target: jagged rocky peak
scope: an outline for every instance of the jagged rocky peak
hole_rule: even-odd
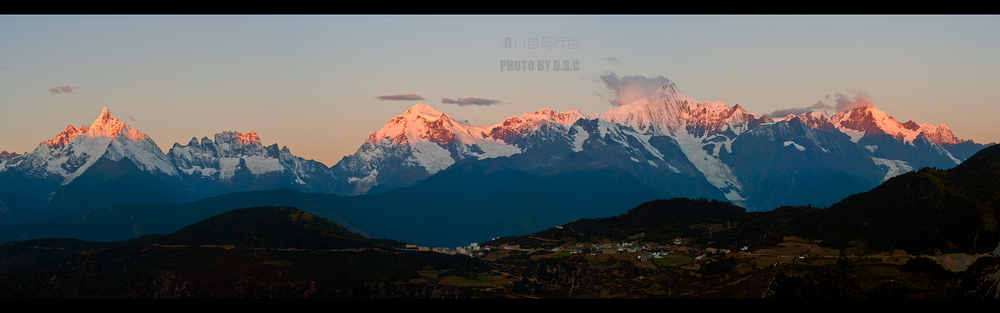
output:
[[[854,109],[839,113],[831,118],[834,125],[840,128],[866,133],[881,134],[887,134],[905,142],[911,142],[917,138],[924,138],[938,144],[955,144],[967,141],[956,137],[949,127],[943,124],[934,126],[928,122],[919,125],[911,120],[904,123],[899,122],[889,115],[873,106]]]
[[[903,127],[910,130],[915,131],[919,130],[921,127],[921,125],[919,125],[913,121],[911,120],[910,120],[905,123],[902,123]],[[924,124],[928,124],[930,123],[926,123]]]
[[[76,128],[71,124],[64,130],[53,138],[41,143],[55,149],[59,149],[70,143],[75,137],[85,134],[90,137],[110,137],[113,141],[121,135],[133,141],[142,141],[149,140],[149,136],[135,129],[133,129],[127,124],[113,117],[109,109],[104,107],[98,117],[89,127],[85,125]]]
[[[806,117],[811,119],[824,120],[829,121],[830,117],[827,115],[825,111],[819,110],[817,111],[809,112],[798,115],[801,116]]]
[[[120,125],[121,121],[117,119],[112,116],[110,111],[107,107],[103,107],[102,111],[94,122],[93,124],[94,126],[105,125]]]
[[[560,118],[569,118],[564,121],[557,121],[562,124],[567,125],[572,125],[576,120],[580,119],[585,118],[585,115],[577,109],[575,108],[555,115]],[[569,121],[572,120],[572,122]]]
[[[829,116],[825,112],[820,110],[821,111],[816,111],[804,113],[798,115],[794,115],[790,114],[785,120],[797,119],[807,126],[814,129],[827,129],[825,128],[833,129],[835,128]]]
[[[235,132],[236,136],[240,143],[245,144],[257,144],[257,145],[261,144],[261,142],[256,132],[251,130],[248,134],[243,134],[239,132]]]
[[[247,134],[241,133],[237,131],[225,131],[220,133],[215,134],[215,143],[219,145],[224,144],[253,145],[261,145],[260,139],[257,134],[253,131]]]
[[[214,142],[206,136],[199,141],[197,137],[193,137],[185,146],[179,143],[174,143],[174,144],[171,150],[172,152],[176,148],[190,148],[214,151]]]
[[[945,144],[960,144],[969,140],[960,139],[955,136],[950,128],[943,124],[933,127],[928,123],[924,123],[921,128],[921,133],[917,137],[922,137],[940,145]]]
[[[747,111],[737,103],[731,109],[730,107],[729,114],[731,115],[739,113],[740,114],[751,114]]]
[[[738,105],[730,107],[723,101],[710,102],[699,102],[685,95],[679,91],[673,82],[661,87],[651,96],[610,110],[605,113],[597,115],[598,118],[632,128],[640,132],[674,136],[687,133],[700,137],[719,131],[732,131],[737,135],[756,125],[765,122]]]
[[[123,122],[113,117],[110,111],[107,107],[104,107],[102,111],[89,128],[87,132],[90,136],[95,137],[99,136],[114,137],[122,131],[127,125]]]
[[[277,157],[279,152],[276,143],[269,146],[263,146],[259,137],[254,131],[245,134],[237,131],[225,131],[214,135],[215,141],[208,141],[206,144],[206,139],[202,139],[202,145],[214,147],[220,157],[260,156]]]
[[[897,121],[883,111],[873,106],[861,107],[839,113],[831,118],[834,124],[839,127],[855,131],[883,133],[892,135],[898,139],[902,138],[901,134],[905,130],[910,130],[901,123]]]
[[[736,103],[732,108],[729,109],[726,115],[726,119],[729,124],[745,124],[760,118],[756,114],[746,111],[743,107]]]
[[[142,141],[149,140],[149,136],[135,129],[133,129],[126,123],[113,117],[110,110],[105,106],[98,117],[85,132],[86,135],[92,137],[109,137],[113,140],[118,138],[119,135],[123,135],[127,138],[133,141]]]
[[[21,170],[30,171],[37,177],[47,176],[62,179],[64,186],[73,180],[101,158],[117,161],[127,158],[141,170],[153,173],[162,173],[175,177],[176,171],[149,136],[113,117],[109,109],[105,106],[99,115],[90,126],[75,127],[71,124],[57,136],[52,139],[41,142],[37,148],[30,153],[31,162],[21,164]]]
[[[214,157],[233,158],[237,158],[243,156],[262,156],[277,157],[279,151],[276,143],[269,146],[263,146],[259,137],[254,131],[245,134],[235,131],[225,131],[214,135],[214,141],[204,136],[199,143],[196,137],[192,137],[187,145],[175,144],[168,154],[172,155],[176,158],[185,158],[180,155],[187,155],[195,151],[201,151],[196,154]]]
[[[13,158],[22,155],[15,152],[9,152],[5,150],[1,151],[0,152],[0,158]]]
[[[79,135],[86,133],[88,129],[86,125],[81,126],[80,128],[76,128],[71,124],[69,124],[66,129],[59,134],[55,137],[49,140],[43,141],[42,143],[56,149],[64,146],[70,142],[73,138]]]
[[[578,120],[585,117],[579,110],[573,109],[560,113],[556,113],[553,109],[545,108],[534,112],[526,112],[519,117],[521,119],[537,119],[554,121],[565,126],[570,126]],[[511,117],[516,118],[518,117]]]

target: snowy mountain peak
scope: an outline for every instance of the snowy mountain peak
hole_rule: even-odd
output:
[[[112,116],[109,110],[105,107],[94,122],[89,126],[75,127],[71,124],[55,138],[41,142],[38,147],[26,156],[26,162],[19,163],[19,169],[31,173],[32,176],[62,179],[62,185],[67,184],[86,171],[101,158],[116,162],[126,158],[130,159],[135,166],[144,171],[165,174],[169,176],[177,176],[176,169],[167,161],[166,156],[149,137]]]
[[[693,100],[681,94],[673,83],[658,89],[651,97],[618,107],[601,114],[594,114],[589,118],[595,118],[630,127],[636,131],[642,133],[663,135],[682,131],[683,124],[677,119],[680,112],[679,106],[684,105]]]
[[[135,129],[131,129],[129,125],[113,117],[107,107],[104,107],[102,111],[98,117],[85,133],[91,137],[109,137],[113,140],[120,134],[133,141],[144,141],[149,139],[149,136]]]
[[[679,92],[675,84],[671,83],[660,88],[651,97],[612,109],[605,113],[598,115],[601,119],[630,127],[642,133],[675,136],[686,133],[700,138],[714,132],[723,132],[731,130],[737,135],[750,128],[755,120],[760,118],[756,115],[748,112],[737,104],[731,108],[724,101],[710,102],[700,102]]]
[[[117,134],[117,133],[122,127],[124,123],[117,119],[112,116],[108,108],[104,107],[99,115],[92,124],[90,128],[98,132],[109,132],[109,135]]]
[[[431,107],[422,103],[418,103],[412,107],[405,112],[402,116],[413,118],[419,117],[423,118],[427,120],[435,120],[439,118],[443,113],[434,109]]]
[[[392,173],[401,170],[407,171],[416,170],[432,175],[465,158],[474,157],[479,159],[509,156],[521,152],[521,149],[490,135],[490,131],[500,127],[503,123],[491,126],[475,126],[459,121],[424,104],[418,103],[399,116],[391,119],[379,130],[371,135],[355,154],[345,158],[334,167],[345,175],[353,186],[350,194],[363,194],[374,186],[385,183],[379,177],[379,172]],[[390,182],[390,186],[400,182]]]
[[[684,96],[678,89],[675,83],[669,82],[668,84],[659,88],[658,89],[655,95],[659,98],[675,98],[679,96]]]
[[[872,106],[859,108],[839,113],[831,118],[834,125],[841,129],[859,133],[888,134],[900,141],[911,142],[919,136],[937,144],[955,144],[964,142],[967,140],[958,139],[948,127],[943,124],[934,126],[928,122],[918,125],[911,120],[901,124],[883,111]]]
[[[391,140],[398,144],[406,144],[414,142],[430,140],[431,141],[447,143],[454,139],[454,134],[448,131],[445,127],[446,124],[450,126],[463,125],[452,120],[449,116],[422,103],[418,103],[402,114],[388,121],[386,125],[381,129],[375,133],[371,134],[367,142],[374,143],[386,140]]]
[[[79,135],[86,133],[88,130],[87,126],[82,126],[79,128],[75,128],[71,123],[65,130],[52,139],[44,141],[42,143],[54,149],[57,149],[62,147],[69,143],[73,138]]]
[[[103,107],[103,108],[97,119],[95,122],[96,124],[96,121],[105,121],[110,120],[115,118],[111,115],[111,114],[109,109],[107,107]]]
[[[667,85],[659,88],[655,94],[650,98],[656,103],[661,104],[665,104],[666,106],[685,107],[693,105],[698,102],[680,92],[676,85],[672,81]]]
[[[749,114],[749,112],[748,112],[737,103],[730,109],[730,115],[738,112],[741,113],[745,113]]]
[[[892,136],[898,140],[902,140],[912,131],[881,110],[872,106],[870,107],[863,107],[839,113],[832,118],[833,124],[839,128],[845,129],[858,132],[881,134],[887,134]]]
[[[925,123],[921,125],[921,134],[919,135],[939,145],[944,144],[959,144],[967,141],[956,137],[953,133],[951,129],[944,124],[941,124],[936,127],[932,127],[930,123]]]

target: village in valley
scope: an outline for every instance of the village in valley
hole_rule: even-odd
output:
[[[912,260],[917,259],[926,264],[936,264],[953,275],[959,274],[980,258],[993,255],[948,254],[924,256],[913,255],[901,250],[874,253],[859,243],[847,249],[835,249],[821,246],[822,240],[809,240],[793,236],[783,236],[777,245],[753,247],[749,245],[728,246],[694,237],[676,237],[665,242],[647,241],[643,232],[622,241],[600,240],[589,242],[548,239],[534,234],[520,237],[495,238],[483,244],[472,244],[454,249],[419,247],[411,244],[407,249],[470,256],[494,265],[489,273],[462,276],[429,269],[421,272],[422,277],[411,282],[427,283],[476,288],[513,297],[746,297],[776,296],[822,289],[823,280],[846,275],[858,290],[880,291],[881,285],[905,283],[909,291],[916,290],[929,293],[941,286],[956,286],[961,281],[953,277],[946,279],[923,273],[912,273]],[[831,268],[841,274],[829,274]]]
[[[680,266],[696,271],[702,263],[710,262],[716,258],[735,258],[755,261],[760,268],[783,264],[798,264],[827,265],[832,264],[843,255],[840,250],[820,247],[820,241],[811,241],[791,236],[784,237],[781,243],[774,247],[758,249],[751,251],[748,246],[722,248],[718,247],[699,248],[691,245],[690,241],[679,237],[668,243],[641,242],[642,233],[635,236],[637,240],[626,242],[571,243],[523,247],[517,244],[502,244],[495,246],[481,246],[477,243],[453,249],[442,247],[432,248],[408,244],[404,250],[417,251],[430,251],[452,255],[463,255],[489,260],[500,259],[513,253],[531,255],[533,259],[548,258],[560,258],[579,255],[591,261],[602,262],[610,258],[633,261],[638,265],[644,262],[673,266]],[[922,256],[931,259],[948,269],[959,271],[964,270],[976,257],[963,254],[951,254],[942,256]],[[916,256],[910,255],[901,249],[892,252],[870,255],[851,255],[846,257],[860,259],[878,259],[885,263],[902,265]]]

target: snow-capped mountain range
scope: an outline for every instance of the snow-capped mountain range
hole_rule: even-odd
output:
[[[195,194],[195,198],[202,198],[232,192],[290,187],[305,191],[322,192],[331,192],[329,188],[324,189],[331,177],[329,168],[321,163],[292,155],[287,146],[279,149],[277,145],[263,146],[256,132],[244,133],[227,131],[215,135],[213,140],[203,136],[200,143],[195,137],[186,145],[176,143],[166,155]]]
[[[772,119],[723,102],[699,102],[681,93],[672,82],[645,99],[587,116],[576,110],[559,113],[546,109],[511,117],[495,125],[475,126],[418,103],[371,135],[357,151],[331,167],[292,155],[287,147],[264,146],[256,133],[225,132],[175,145],[164,154],[149,136],[116,119],[106,107],[90,126],[70,126],[50,140],[42,141],[35,150],[24,154],[0,152],[0,195],[15,223],[41,218],[58,202],[62,214],[73,211],[74,195],[100,190],[102,184],[124,184],[121,177],[141,173],[142,179],[126,183],[137,194],[169,186],[174,191],[158,194],[161,202],[183,202],[231,192],[285,188],[342,195],[372,194],[412,185],[465,159],[507,159],[523,171],[547,176],[579,170],[580,166],[619,167],[666,197],[701,197],[732,201],[753,210],[769,210],[781,205],[827,205],[853,193],[865,191],[894,176],[923,166],[950,168],[987,145],[957,138],[946,125],[901,123],[874,107],[862,107],[830,116],[821,111]],[[80,177],[86,177],[86,186],[73,186]]]
[[[738,105],[730,106],[723,102],[699,102],[681,93],[674,83],[657,90],[651,97],[587,117],[576,110],[559,113],[546,109],[509,118],[493,126],[471,126],[422,104],[417,104],[372,135],[354,155],[346,157],[333,168],[335,175],[345,176],[348,187],[341,194],[354,195],[405,187],[436,173],[463,159],[508,157],[516,159],[524,171],[550,172],[573,153],[582,153],[604,165],[620,167],[666,196],[703,196],[728,200],[758,210],[768,210],[780,205],[805,204],[827,205],[850,194],[865,191],[896,175],[925,166],[950,168],[985,146],[957,138],[946,125],[901,123],[874,107],[863,107],[829,116],[822,111],[786,116],[776,120],[764,115],[750,113]]]
[[[33,151],[23,154],[0,152],[0,199],[6,199],[16,222],[63,215],[90,208],[85,205],[128,203],[136,201],[153,201],[161,203],[180,203],[231,192],[285,188],[293,188],[303,191],[332,193],[333,180],[329,168],[321,163],[292,155],[287,147],[279,149],[277,145],[263,146],[256,133],[223,132],[215,135],[215,141],[204,137],[200,142],[194,137],[188,145],[175,144],[166,155],[149,136],[113,117],[105,107],[96,120],[90,125],[77,128],[71,125],[52,139],[43,141]],[[103,189],[112,189],[100,195],[88,195]]]
[[[12,159],[6,163],[2,170],[10,168],[29,173],[40,178],[59,178],[64,186],[84,172],[102,156],[117,162],[123,158],[131,159],[141,170],[172,176],[178,175],[174,167],[149,136],[131,128],[128,124],[112,117],[108,109],[104,108],[96,120],[89,126],[83,126],[76,128],[71,124],[62,132],[52,139],[41,142],[33,151]]]

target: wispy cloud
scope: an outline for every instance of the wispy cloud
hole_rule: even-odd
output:
[[[418,95],[414,94],[408,94],[404,95],[392,95],[382,96],[376,97],[376,99],[383,100],[391,100],[410,101],[425,100],[424,98]]]
[[[823,101],[819,101],[812,105],[804,107],[799,107],[784,109],[780,109],[773,112],[767,114],[768,116],[775,117],[784,117],[790,114],[797,115],[814,111],[832,109],[833,107],[822,102]]]
[[[604,83],[611,91],[610,103],[615,106],[619,106],[626,105],[638,100],[646,98],[652,95],[661,87],[673,84],[670,80],[663,76],[647,77],[641,75],[620,77],[616,73],[608,71],[604,73],[598,80]],[[603,95],[598,94],[603,100]]]
[[[80,88],[76,86],[62,86],[60,87],[50,88],[49,91],[52,94],[68,93],[72,93],[75,90]]]
[[[864,91],[854,89],[849,92],[853,95],[848,95],[836,93],[834,98],[835,106],[837,112],[843,112],[852,110],[856,108],[867,107],[874,107],[871,96]],[[826,98],[831,99],[828,95]]]
[[[819,110],[830,111],[834,114],[851,110],[863,107],[874,107],[871,96],[864,91],[853,89],[846,94],[840,93],[836,93],[832,96],[829,95],[825,96],[825,101],[821,100],[809,106],[784,109],[777,110],[767,115],[774,117],[783,117],[792,114],[796,115],[815,111]]]
[[[454,100],[447,98],[442,98],[442,103],[449,104],[457,104],[461,106],[474,105],[480,105],[485,106],[499,104],[502,102],[498,100],[470,97],[466,98],[459,98]]]
[[[620,66],[620,62],[618,58],[614,56],[610,56],[602,58],[610,63]]]

